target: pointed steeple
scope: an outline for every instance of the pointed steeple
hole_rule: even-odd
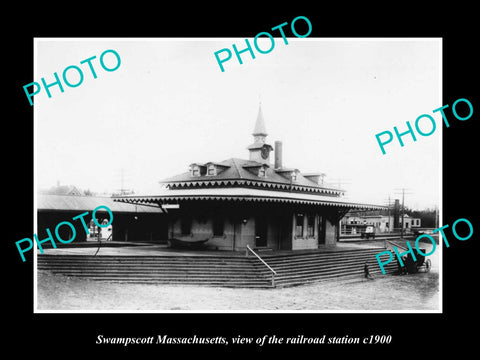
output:
[[[259,108],[257,118],[252,136],[267,136],[268,134],[266,131],[266,129],[262,111],[261,107],[261,103],[259,103]]]
[[[250,160],[251,160],[267,164],[269,164],[269,155],[271,150],[273,149],[271,145],[266,144],[266,139],[267,133],[260,102],[257,117],[253,133],[254,143],[247,147],[250,153]]]

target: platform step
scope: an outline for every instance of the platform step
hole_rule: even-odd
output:
[[[89,255],[71,255],[39,254],[37,258],[37,269],[67,276],[79,277],[91,280],[130,283],[213,286],[222,287],[265,288],[272,287],[270,270],[255,257],[251,256],[188,256],[132,256],[110,255],[95,256]],[[381,273],[374,255],[385,250],[380,248],[354,250],[294,252],[277,254],[273,252],[262,252],[261,257],[276,271],[275,284],[279,287],[293,286],[337,279],[362,278],[365,261],[369,264],[370,272],[375,275]],[[397,269],[393,261],[386,268],[387,273],[391,273]]]

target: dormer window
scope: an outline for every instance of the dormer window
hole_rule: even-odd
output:
[[[267,176],[266,167],[262,166],[263,167],[260,167],[258,172],[258,176],[264,178]]]
[[[222,163],[217,163],[209,162],[204,164],[202,163],[192,163],[189,169],[191,177],[216,176],[218,175],[230,167],[230,165],[226,165]]]
[[[279,169],[275,169],[275,172],[283,176],[286,180],[294,182],[298,181],[297,180],[299,172],[300,173],[298,169],[294,169],[290,168],[291,169],[285,168],[281,168]]]
[[[269,167],[269,165],[256,162],[252,162],[247,164],[242,165],[242,167],[249,171],[252,174],[257,176],[261,178],[266,178],[267,176],[267,171]]]
[[[297,181],[297,173],[298,172],[294,171],[292,172],[291,173],[291,180],[293,181]]]
[[[197,165],[191,165],[190,170],[190,175],[193,177],[199,177],[200,175],[200,167]]]
[[[217,173],[216,168],[214,164],[209,164],[207,168],[207,175],[209,176],[213,176],[217,175]]]

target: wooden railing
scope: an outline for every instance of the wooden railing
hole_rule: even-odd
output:
[[[247,245],[246,248],[246,254],[247,258],[249,255],[249,251],[257,257],[271,272],[272,278],[271,276],[272,287],[275,287],[275,276],[277,275],[276,271],[269,266],[256,252]]]

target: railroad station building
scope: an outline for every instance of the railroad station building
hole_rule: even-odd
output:
[[[232,158],[217,162],[193,163],[185,165],[186,171],[161,181],[157,192],[153,194],[117,196],[115,201],[137,204],[157,205],[166,211],[166,233],[170,242],[191,243],[203,242],[206,248],[222,250],[243,250],[248,245],[253,248],[268,248],[275,250],[315,249],[323,245],[335,245],[339,236],[339,221],[350,209],[379,209],[384,207],[375,205],[347,202],[344,198],[344,190],[323,185],[322,173],[302,173],[298,168],[285,166],[282,157],[282,143],[276,140],[273,146],[268,143],[266,127],[260,106],[253,132],[253,142],[247,147],[248,159]]]
[[[394,206],[391,210],[391,215],[389,210],[380,211],[369,211],[365,212],[351,211],[344,216],[341,221],[341,233],[348,235],[360,234],[364,230],[366,226],[373,226],[376,233],[387,233],[404,231],[409,232],[417,230],[421,227],[421,219],[419,218],[412,217],[406,214],[402,217],[400,210],[399,200],[397,199]]]

